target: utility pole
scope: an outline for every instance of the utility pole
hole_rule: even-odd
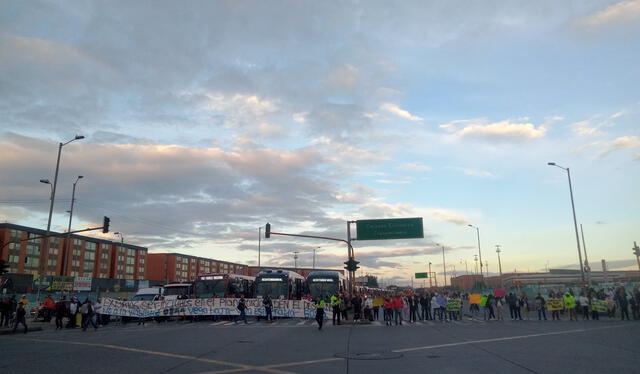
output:
[[[634,242],[634,248],[633,246],[634,253],[636,256],[637,261],[639,270],[640,270],[640,249],[635,241]]]
[[[294,269],[298,270],[297,269],[297,263],[298,255],[299,251],[294,251]]]
[[[584,252],[585,257],[584,260],[584,271],[586,275],[586,279],[587,283],[590,287],[591,283],[590,267],[588,261],[586,246],[584,238],[583,226],[580,223],[580,228],[582,240],[582,248]]]
[[[499,270],[501,285],[502,289],[503,287],[502,271],[501,264],[500,252],[501,253],[500,245],[495,245],[496,249],[496,253],[498,254]]]
[[[430,287],[434,286],[432,284],[432,276],[431,267],[432,263],[430,261],[428,265],[429,271],[429,281]]]
[[[444,287],[448,286],[447,285],[447,275],[445,257],[445,247],[446,246],[442,245],[443,262],[444,280]],[[439,245],[438,243],[437,245]]]

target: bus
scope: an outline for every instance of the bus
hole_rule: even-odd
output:
[[[256,277],[256,297],[261,298],[267,295],[274,299],[282,298],[287,299],[301,299],[305,290],[305,278],[301,275],[295,272],[287,270],[280,270],[264,269],[259,272]]]
[[[182,296],[182,297],[191,298],[193,297],[193,283],[171,283],[163,286],[164,288],[164,294],[163,296],[165,300],[175,300]]]
[[[255,291],[255,277],[249,276],[225,273],[213,273],[209,274],[199,275],[196,280],[194,286],[196,298],[211,298],[216,297],[220,298],[244,296],[246,298],[252,298]]]
[[[337,293],[342,293],[347,291],[347,283],[346,278],[340,271],[332,271],[320,270],[318,271],[311,271],[306,278],[306,284],[309,294],[314,300],[318,297],[328,298]]]

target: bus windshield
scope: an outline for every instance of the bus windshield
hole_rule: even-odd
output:
[[[197,298],[211,298],[215,296],[223,299],[226,295],[226,281],[222,279],[220,280],[201,280],[196,282],[195,287],[195,293]]]
[[[339,286],[336,279],[323,279],[318,278],[312,279],[308,282],[309,293],[314,300],[318,297],[329,297],[339,292]]]
[[[279,279],[272,281],[266,281],[263,279],[257,283],[256,294],[262,297],[269,295],[273,298],[280,298],[281,296],[284,298],[288,298],[288,285],[283,279]]]

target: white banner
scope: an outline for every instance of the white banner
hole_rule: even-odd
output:
[[[239,315],[241,311],[237,309],[239,298],[194,299],[151,301],[122,301],[103,297],[101,313],[118,316],[139,317],[186,316],[211,315]],[[315,318],[316,308],[312,302],[305,300],[285,300],[273,299],[272,316],[277,317]],[[265,316],[266,312],[261,299],[245,299],[246,308],[245,312],[247,316]],[[325,317],[330,309],[330,307],[325,308]]]

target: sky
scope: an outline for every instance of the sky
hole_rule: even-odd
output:
[[[409,284],[414,273],[427,271],[428,262],[443,282],[443,251],[448,275],[475,271],[479,232],[481,254],[490,274],[498,273],[496,245],[501,245],[502,272],[544,271],[549,268],[579,268],[567,172],[546,164],[551,161],[570,169],[577,220],[582,225],[588,258],[595,271],[605,258],[610,269],[637,269],[632,243],[640,240],[640,123],[640,1],[400,1],[71,1],[4,1],[0,3],[0,221],[46,229],[50,189],[38,180],[53,180],[59,143],[86,136],[63,147],[51,230],[66,231],[73,184],[79,174],[72,229],[99,226],[104,215],[111,218],[111,232],[122,232],[125,242],[149,247],[150,252],[173,252],[257,265],[259,228],[269,221],[274,232],[347,238],[347,220],[423,217],[425,239],[354,241],[354,251],[363,273],[377,275],[383,284]],[[311,266],[315,249],[317,267],[340,268],[348,255],[342,242],[274,236],[260,241],[261,266],[293,266],[296,250],[298,266]],[[91,235],[119,241],[112,233]]]

